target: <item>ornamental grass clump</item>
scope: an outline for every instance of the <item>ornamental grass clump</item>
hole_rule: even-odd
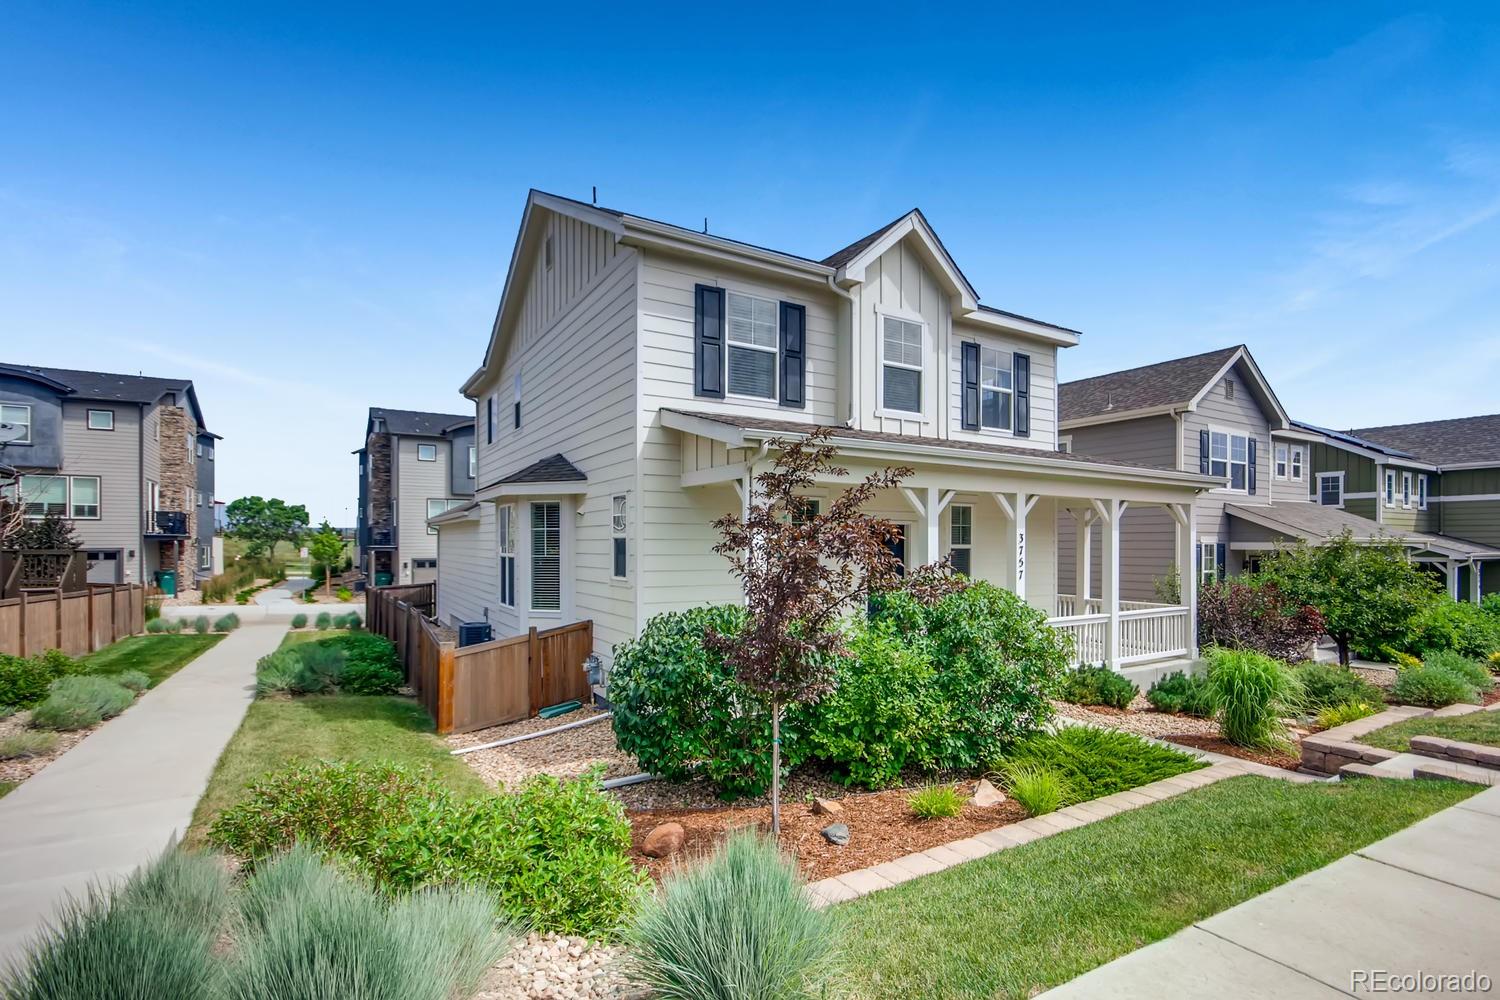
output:
[[[237,613],[230,612],[215,620],[213,624],[213,631],[223,633],[231,632],[240,626],[241,621]]]
[[[1321,729],[1331,729],[1375,714],[1382,710],[1376,705],[1363,701],[1351,701],[1322,709],[1315,715],[1315,722]]]
[[[196,633],[201,635],[206,634],[210,631],[210,619],[206,616],[200,615],[194,619],[192,627]]]
[[[151,685],[150,677],[140,670],[127,670],[110,676],[114,682],[130,691],[137,693],[145,692]]]
[[[1221,650],[1210,653],[1209,680],[1221,729],[1226,739],[1239,746],[1263,749],[1287,749],[1290,744],[1283,718],[1298,713],[1301,703],[1301,686],[1295,674],[1284,664],[1265,655],[1246,650]]]
[[[0,739],[0,760],[21,759],[42,756],[55,748],[58,739],[55,733],[29,729],[22,729]]]
[[[965,803],[964,796],[952,785],[933,785],[918,790],[908,797],[908,804],[913,814],[922,819],[949,818],[959,815],[963,810]]]
[[[1055,811],[1062,806],[1069,795],[1068,784],[1061,774],[1048,765],[1032,762],[1021,762],[1007,765],[1001,772],[1001,779],[1011,797],[1021,804],[1030,816],[1039,816]]]
[[[732,834],[707,862],[671,872],[658,893],[643,903],[629,932],[631,974],[663,1000],[786,1000],[823,995],[834,975],[835,936],[830,916],[808,904],[795,864],[779,852],[774,842],[747,830]]]
[[[106,677],[90,675],[65,676],[53,682],[48,695],[33,711],[30,724],[38,728],[69,731],[86,728],[119,714],[134,701],[135,693]]]

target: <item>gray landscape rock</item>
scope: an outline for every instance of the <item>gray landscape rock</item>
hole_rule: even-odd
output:
[[[820,831],[823,837],[830,843],[836,846],[843,846],[848,844],[850,837],[849,827],[843,823],[836,823],[824,828]]]

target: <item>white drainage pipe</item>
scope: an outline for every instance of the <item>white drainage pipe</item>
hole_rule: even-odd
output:
[[[612,713],[607,712],[599,715],[538,731],[481,744],[457,749],[450,751],[450,755],[461,755],[487,749],[495,748],[562,732],[612,718]]]

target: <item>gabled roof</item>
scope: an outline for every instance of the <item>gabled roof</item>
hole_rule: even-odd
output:
[[[442,437],[458,429],[475,424],[474,415],[454,414],[372,407],[368,410],[367,437],[377,419],[384,421],[388,433],[405,436],[421,436]]]
[[[80,399],[148,405],[156,403],[168,393],[186,393],[200,427],[205,423],[192,381],[188,379],[167,378],[14,364],[0,364],[0,373],[43,380],[71,397]]]
[[[1059,384],[1059,422],[1076,425],[1152,414],[1195,409],[1209,389],[1235,365],[1243,364],[1250,375],[1249,387],[1270,414],[1272,427],[1287,427],[1291,421],[1245,345],[1236,345],[1204,353]]]
[[[1440,466],[1500,464],[1500,413],[1477,416],[1357,429],[1348,433],[1388,449],[1394,449]]]
[[[1479,558],[1488,559],[1500,556],[1500,551],[1493,546],[1447,535],[1393,531],[1378,523],[1336,507],[1298,501],[1265,505],[1226,504],[1225,511],[1230,515],[1257,525],[1314,543],[1321,543],[1348,529],[1355,541],[1398,540],[1411,547],[1463,559]]]
[[[561,484],[587,482],[587,476],[563,455],[559,453],[535,462],[480,489],[487,490],[500,486],[507,486],[537,484]]]

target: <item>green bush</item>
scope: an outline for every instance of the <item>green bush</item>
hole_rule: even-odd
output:
[[[241,622],[239,617],[236,613],[230,612],[217,619],[213,624],[213,631],[223,633],[231,632],[240,626]]]
[[[1060,694],[1062,700],[1079,705],[1103,705],[1125,710],[1137,693],[1137,688],[1130,680],[1101,664],[1097,666],[1081,666],[1067,672],[1063,677]]]
[[[307,625],[308,619],[307,615],[302,613],[297,613],[291,620],[291,627],[294,629],[302,629]]]
[[[1384,702],[1384,693],[1382,689],[1366,680],[1349,668],[1331,664],[1309,663],[1296,668],[1296,674],[1301,684],[1303,704],[1308,711],[1315,712],[1353,702],[1358,702],[1379,705]]]
[[[175,619],[168,619],[166,630],[169,634],[180,634],[183,630],[185,623],[182,619]]]
[[[1001,777],[1011,796],[1032,816],[1043,815],[1055,811],[1063,805],[1070,793],[1066,780],[1054,769],[1044,764],[1032,762],[1021,762],[1010,765],[1003,769]]]
[[[146,622],[145,628],[148,633],[155,634],[165,634],[168,630],[168,621],[159,617]]]
[[[1252,650],[1213,650],[1209,656],[1209,681],[1221,728],[1226,739],[1237,745],[1254,748],[1286,748],[1288,741],[1282,718],[1299,712],[1301,693],[1297,676],[1283,663]]]
[[[1322,729],[1331,729],[1375,714],[1382,710],[1378,705],[1363,701],[1351,701],[1323,708],[1316,713],[1315,721]]]
[[[1187,674],[1178,671],[1158,679],[1147,692],[1147,699],[1157,711],[1169,713],[1180,713],[1203,718],[1212,717],[1215,708],[1207,678],[1204,674]]]
[[[109,678],[89,675],[64,676],[53,682],[46,698],[32,710],[31,724],[38,728],[58,730],[75,730],[89,727],[119,714],[133,702],[136,694]]]
[[[209,633],[210,627],[210,620],[205,616],[200,615],[195,619],[192,626],[195,632],[200,635]]]
[[[1482,659],[1500,649],[1500,615],[1486,612],[1483,606],[1454,600],[1449,594],[1441,593],[1433,595],[1414,618],[1406,632],[1390,644],[1395,649],[1417,655],[1425,660],[1429,654],[1441,651],[1452,651],[1467,657]]]
[[[342,586],[336,592],[337,599],[343,602],[351,601],[353,594],[351,589],[345,586]]]
[[[7,760],[34,757],[44,755],[56,747],[57,736],[51,732],[28,729],[21,729],[0,739],[0,760]]]
[[[405,681],[404,675],[400,671],[367,662],[350,662],[344,666],[339,678],[338,685],[340,692],[353,695],[390,695],[396,693]]]
[[[1017,742],[999,763],[999,770],[1006,774],[1021,764],[1041,767],[1060,776],[1066,787],[1065,803],[1072,804],[1127,790],[1206,766],[1190,754],[1159,745],[1123,731],[1083,726],[1062,726],[1054,733],[1038,733]]]
[[[310,643],[278,649],[257,662],[257,693],[261,695],[276,693],[298,695],[328,693],[340,682],[345,665],[345,655],[341,650],[319,643]]]
[[[343,653],[348,664],[364,664],[400,671],[401,664],[393,643],[383,637],[363,632],[354,632],[349,634],[317,640],[304,646],[336,649]]]
[[[512,790],[461,801],[430,777],[386,764],[324,762],[273,773],[252,784],[244,800],[221,815],[210,828],[209,841],[253,862],[303,839],[327,857],[339,857],[385,889],[401,891],[446,884],[480,885],[495,894],[502,914],[541,930],[586,934],[609,934],[636,904],[646,878],[629,862],[630,828],[619,802],[599,789],[597,771],[569,781],[538,775]]]
[[[811,906],[804,895],[795,864],[780,853],[774,843],[748,831],[732,835],[706,864],[677,870],[665,882],[659,895],[646,899],[630,930],[632,978],[650,987],[654,996],[669,1000],[719,1000],[731,997],[749,1000],[787,1000],[825,995],[832,976],[836,942],[830,915]]]
[[[1409,667],[1399,672],[1391,693],[1394,701],[1401,704],[1438,708],[1461,702],[1475,704],[1481,703],[1480,693],[1465,677],[1448,670],[1424,665]]]
[[[161,603],[158,599],[147,599],[143,605],[143,618],[147,623],[160,617]]]
[[[319,630],[328,630],[332,625],[332,615],[327,612],[321,612],[316,616],[315,623],[315,628]]]
[[[52,683],[60,678],[80,673],[84,669],[79,662],[54,649],[27,658],[0,653],[0,707],[25,708],[36,704],[46,697]]]
[[[965,804],[965,797],[952,785],[933,785],[918,790],[908,796],[908,804],[913,814],[922,819],[945,818],[956,816],[962,812]]]
[[[113,681],[128,690],[138,694],[148,689],[151,685],[149,676],[138,670],[128,670],[109,676]]]
[[[906,770],[934,771],[942,757],[949,712],[936,682],[936,671],[921,636],[900,636],[891,621],[857,622],[851,627],[849,654],[838,663],[835,689],[815,706],[816,721],[807,734],[807,753],[830,767],[835,777],[848,784],[877,788],[893,785]]]
[[[1472,659],[1452,650],[1441,650],[1427,654],[1423,660],[1424,666],[1433,669],[1446,670],[1461,677],[1481,693],[1487,692],[1493,688],[1494,682],[1487,665],[1480,661]]]

